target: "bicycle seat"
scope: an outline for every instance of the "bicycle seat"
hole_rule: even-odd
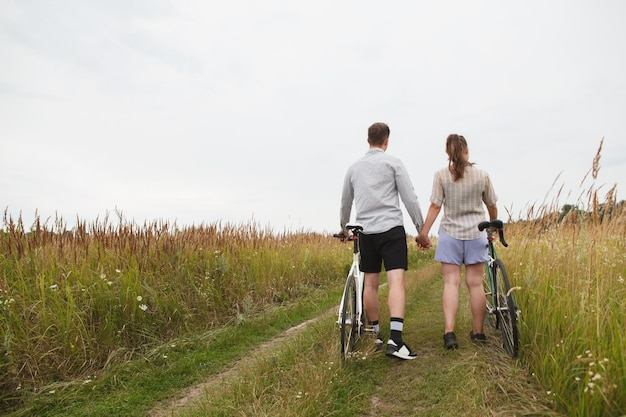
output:
[[[361,231],[363,230],[363,226],[361,224],[357,223],[350,223],[346,224],[346,229],[347,229],[351,231]]]

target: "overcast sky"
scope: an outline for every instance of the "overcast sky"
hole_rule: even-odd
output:
[[[381,120],[392,128],[388,153],[400,157],[410,171],[424,215],[428,207],[434,171],[448,164],[444,146],[448,133],[460,133],[469,141],[470,159],[489,172],[499,197],[500,217],[507,221],[506,208],[516,217],[523,217],[530,206],[553,202],[557,190],[562,188],[559,203],[575,203],[582,191],[594,185],[603,194],[617,183],[618,199],[626,198],[621,186],[626,186],[626,1],[392,1],[170,1],[0,0],[0,207],[14,218],[21,214],[28,228],[37,212],[43,220],[60,215],[71,226],[77,217],[90,222],[117,211],[133,222],[167,220],[181,226],[216,222],[246,224],[253,221],[276,230],[337,231],[341,186],[347,166],[367,151],[367,126]],[[599,177],[580,185],[604,137]],[[407,233],[416,233],[407,220]]]

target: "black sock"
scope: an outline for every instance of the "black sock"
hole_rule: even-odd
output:
[[[390,329],[391,327],[390,335],[390,339],[394,341],[397,346],[402,346],[403,343],[402,339],[403,323],[403,318],[398,318],[392,317],[390,321]]]

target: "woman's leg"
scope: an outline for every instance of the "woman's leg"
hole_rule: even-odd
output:
[[[452,332],[454,331],[456,316],[458,310],[459,298],[459,291],[461,280],[461,266],[447,263],[442,263],[442,269],[444,281],[443,300],[443,308],[445,329],[444,333]]]
[[[466,265],[465,276],[466,274],[466,284],[469,290],[470,304],[473,321],[473,330],[474,334],[483,333],[483,326],[486,310],[486,299],[483,285],[484,263]]]

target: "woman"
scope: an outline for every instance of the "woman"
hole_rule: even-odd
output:
[[[435,260],[441,262],[444,281],[443,300],[444,324],[444,348],[453,349],[459,347],[454,330],[459,301],[459,292],[461,281],[461,265],[465,264],[465,281],[469,291],[473,325],[470,335],[472,341],[481,343],[486,340],[483,330],[486,300],[482,283],[484,270],[484,263],[488,258],[486,233],[478,230],[477,225],[486,218],[483,203],[486,205],[490,220],[497,219],[496,196],[488,174],[470,162],[467,143],[464,137],[456,134],[450,134],[446,141],[446,151],[449,161],[448,167],[438,170],[434,177],[431,201],[423,227],[416,239],[419,247],[430,248],[429,232],[443,205],[444,213],[440,226],[438,241],[435,253]]]

